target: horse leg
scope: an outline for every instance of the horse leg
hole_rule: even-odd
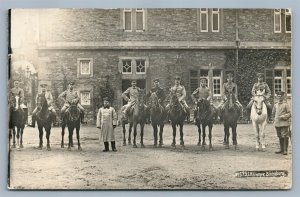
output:
[[[23,132],[24,128],[22,126],[20,129],[20,148],[24,148],[23,143]]]
[[[64,139],[65,129],[65,125],[66,127],[65,123],[62,123],[62,128],[61,137],[62,135],[61,144],[61,148],[64,148]]]
[[[134,148],[137,148],[136,142],[137,130],[137,125],[135,122],[133,126],[134,130],[134,134],[133,145]]]
[[[173,141],[171,145],[173,147],[175,147],[176,143],[175,139],[176,137],[176,124],[172,123],[173,135]]]
[[[73,136],[73,132],[74,128],[68,127],[69,134],[68,139],[69,137],[69,141],[67,150],[70,151],[71,151],[71,145],[72,141],[71,143]]]
[[[253,126],[255,134],[256,142],[255,150],[258,151],[259,151],[259,143],[260,145],[259,140],[259,128],[258,124],[256,124],[253,120]]]
[[[226,142],[227,136],[226,127],[224,123],[224,138],[223,145],[227,145],[227,140]]]
[[[198,131],[198,141],[197,145],[200,146],[201,144],[201,127],[200,123],[197,123]]]
[[[160,148],[163,144],[163,132],[164,126],[163,121],[160,126],[160,130],[159,137],[160,137],[159,144]]]
[[[158,126],[156,124],[152,123],[153,130],[154,140],[154,147],[157,147],[157,139],[158,127],[157,129]]]
[[[213,150],[212,143],[212,129],[213,125],[212,122],[209,126],[209,151],[212,151]]]
[[[82,150],[80,142],[80,124],[76,126],[76,134],[78,145],[78,151],[82,151]]]
[[[205,140],[206,134],[205,130],[206,126],[205,124],[202,124],[202,145],[201,149],[204,150],[205,150],[205,146],[206,144]]]
[[[141,134],[141,141],[140,139],[141,147],[144,148],[145,148],[143,141],[144,129],[144,125],[142,122],[140,125],[141,132],[140,136]]]
[[[183,146],[184,146],[183,133],[183,123],[181,123],[180,126],[180,145]]]
[[[264,133],[266,125],[267,125],[267,119],[261,126],[260,136],[260,140],[262,145],[262,151],[265,151],[266,146],[265,145],[265,133]]]
[[[126,146],[126,132],[125,123],[122,122],[123,134],[123,146]]]
[[[240,149],[238,148],[237,139],[237,130],[236,132],[237,128],[237,124],[234,124],[232,127],[232,138],[233,144],[235,148],[235,150],[236,150]]]
[[[39,145],[37,149],[41,150],[43,146],[43,127],[39,126],[38,125],[39,135]]]
[[[13,143],[12,148],[16,148],[16,141],[15,136],[16,134],[15,127],[13,127]]]
[[[45,128],[46,132],[47,146],[47,150],[50,151],[51,151],[50,142],[51,127],[51,122],[50,125],[49,124],[48,128]]]
[[[224,125],[225,140],[225,149],[229,149],[229,134],[230,136],[229,131],[229,125],[225,124],[227,125]]]
[[[17,127],[17,137],[16,135],[17,139],[17,145],[19,148],[20,144],[20,127]]]
[[[131,142],[131,134],[133,126],[133,123],[131,123],[129,124],[129,128],[128,141],[128,145],[129,145],[133,144]]]

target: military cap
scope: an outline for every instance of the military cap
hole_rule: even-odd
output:
[[[232,77],[233,77],[233,74],[231,73],[227,73],[227,78]]]
[[[160,82],[159,78],[156,78],[152,81],[156,82]]]
[[[69,83],[70,85],[74,85],[76,83],[74,81],[70,81]]]
[[[207,79],[204,77],[200,77],[200,83],[202,81],[206,82]]]
[[[263,78],[264,76],[264,74],[262,73],[257,73],[257,77],[259,78]]]
[[[138,82],[134,79],[130,81],[132,82],[130,83],[136,82],[134,83]]]
[[[40,86],[44,88],[48,86],[47,85],[46,83],[41,83]]]
[[[280,91],[276,92],[276,95],[279,96],[284,96],[285,94],[285,92],[283,91]]]
[[[182,79],[178,76],[175,76],[175,80],[180,80]]]
[[[104,97],[103,100],[104,101],[110,102],[109,101],[108,97]]]

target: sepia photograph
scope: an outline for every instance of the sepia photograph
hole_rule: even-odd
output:
[[[11,190],[288,190],[292,188],[292,65],[291,61],[292,13],[291,8],[255,8],[109,8],[105,9],[53,8],[23,9],[8,9],[9,53],[7,99],[8,129],[7,133],[8,165],[7,187]]]

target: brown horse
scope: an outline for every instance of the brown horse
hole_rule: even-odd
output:
[[[15,139],[17,136],[17,146],[18,144],[19,148],[23,148],[23,133],[27,117],[22,108],[21,110],[20,104],[20,100],[21,100],[19,95],[16,95],[16,96],[10,99],[10,106],[9,110],[10,114],[9,123],[9,144],[11,144],[11,138],[13,138],[13,143],[12,148],[16,148],[16,139]]]
[[[153,92],[150,97],[150,111],[151,123],[153,128],[154,140],[154,147],[157,147],[158,135],[157,137],[158,131],[158,127],[160,128],[159,135],[159,146],[161,147],[163,144],[163,135],[164,121],[166,118],[166,112],[163,106],[159,103],[158,98],[155,92]]]

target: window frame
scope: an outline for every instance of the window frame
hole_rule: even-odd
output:
[[[275,95],[278,91],[276,91],[276,82],[275,80],[280,80],[280,86],[281,86],[279,91],[285,91],[284,90],[284,86],[283,81],[284,83],[284,78],[283,74],[284,70],[282,69],[274,69],[274,93]],[[276,76],[275,72],[277,71],[281,71],[281,76]]]
[[[211,11],[211,31],[214,32],[220,32],[220,9],[218,8],[212,8]],[[214,28],[214,22],[213,17],[216,13],[218,17],[218,29],[216,30],[212,29]],[[214,9],[219,9],[216,11],[212,10]]]
[[[135,27],[136,31],[137,32],[144,32],[145,30],[145,9],[143,8],[136,8],[135,11],[136,12],[135,17],[135,22],[136,26],[135,24],[136,28]],[[142,30],[138,30],[137,27],[137,13],[142,13],[143,22],[143,26]],[[140,9],[142,10],[137,10]]]
[[[285,11],[285,32],[287,33],[291,33],[291,30],[289,32],[287,29],[287,15],[289,15],[290,17],[291,28],[292,30],[292,18],[291,17],[292,17],[291,14],[291,9],[290,8],[286,8]],[[287,11],[288,9],[288,13]]]
[[[84,106],[91,106],[91,92],[89,91],[80,91],[80,104]],[[83,103],[83,99],[81,98],[83,98],[83,94],[87,94],[86,93],[88,94],[88,105],[87,103]]]
[[[127,58],[129,59],[123,59],[121,60],[122,64],[122,74],[128,75],[126,74],[132,74],[133,72],[133,66],[134,68],[133,63],[133,59]],[[131,68],[131,72],[124,72],[123,69],[123,62],[126,61],[130,61],[131,65],[130,63]]]
[[[282,24],[281,11],[282,9],[277,8],[275,9],[274,10],[274,25],[273,23],[274,27],[274,33],[282,33],[282,26],[281,28]],[[277,22],[276,17],[278,14],[279,16],[279,26],[280,30],[277,31],[276,28],[276,20]],[[279,9],[279,11],[275,11],[278,9]]]
[[[80,77],[93,77],[93,64],[94,66],[93,58],[77,58],[77,75],[78,79]],[[90,70],[89,74],[86,73],[82,73],[82,66],[81,62],[84,61],[89,61],[89,72]]]
[[[135,59],[132,61],[135,61],[135,73],[139,75],[142,74],[146,74],[146,63],[147,60],[145,59]],[[145,71],[143,72],[138,72],[138,66],[137,61],[144,61],[144,69]]]
[[[289,96],[291,96],[292,88],[292,82],[291,69],[285,69],[286,75],[286,92],[287,96],[291,97]],[[290,87],[291,85],[290,89],[290,93],[288,93],[288,80],[290,80]],[[288,71],[290,71],[290,76],[287,75]]]
[[[124,8],[123,11],[123,30],[126,32],[132,32],[133,30],[133,12],[132,8]],[[126,12],[130,12],[130,23],[131,21],[130,25],[131,23],[130,28],[131,26],[130,30],[126,30],[126,22],[125,17],[126,13],[125,15]]]
[[[218,69],[212,69],[213,74],[212,77],[212,93],[213,97],[218,97],[222,96],[222,91],[223,93],[222,88],[223,88],[222,85],[223,87],[222,83],[223,85],[222,76],[222,70]],[[214,84],[214,79],[219,79],[220,83],[220,88],[219,86],[220,92],[220,94],[215,94],[214,91],[215,89],[214,88],[215,82]],[[214,72],[216,72],[216,71],[220,72],[220,76],[214,76]]]
[[[199,12],[199,16],[200,24],[199,22],[200,26],[200,32],[208,32],[209,28],[208,26],[210,25],[208,25],[209,21],[208,22],[209,14],[209,9],[207,8],[200,8]],[[206,30],[203,30],[202,27],[202,14],[205,15],[206,15]],[[201,9],[206,9],[205,11]]]

